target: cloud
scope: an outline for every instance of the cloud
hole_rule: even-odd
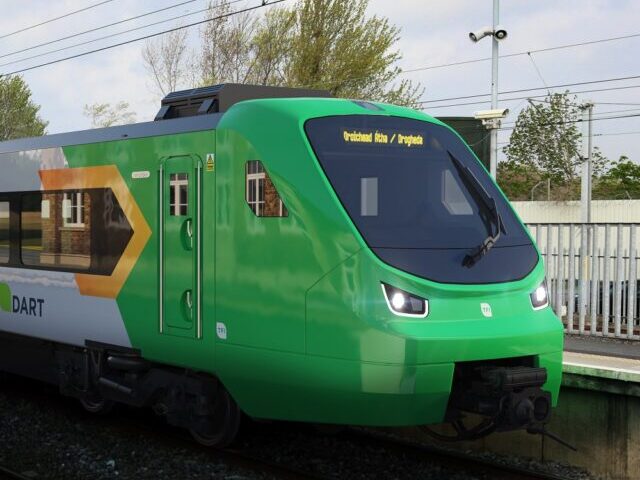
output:
[[[139,121],[152,118],[159,106],[142,63],[140,42],[28,72],[23,75],[32,89],[35,101],[42,105],[42,117],[50,121],[50,133],[88,128],[90,123],[82,114],[82,105],[100,102],[128,101],[137,113]],[[473,45],[466,36],[470,30],[492,23],[491,2],[472,0],[440,1],[402,0],[370,0],[370,14],[385,16],[402,29],[397,47],[403,55],[401,66],[406,69],[491,56],[491,43],[488,39]],[[640,2],[628,0],[539,0],[535,2],[501,1],[501,22],[509,30],[509,37],[499,46],[502,54],[639,32]],[[637,74],[637,53],[640,43],[640,38],[583,47],[534,54],[533,58],[547,84],[555,84]],[[44,26],[0,40],[0,54],[155,9],[171,5],[173,0],[110,3]],[[425,99],[462,96],[488,92],[490,87],[490,61],[411,73],[407,77],[426,86]],[[0,31],[7,32],[87,5],[71,0],[57,1],[31,0],[27,2],[4,2]],[[505,90],[543,86],[529,58],[523,56],[500,60],[500,89]],[[623,152],[640,161],[640,135],[596,137],[596,142],[607,156],[614,158]],[[580,95],[580,100],[640,103],[640,88]],[[596,134],[640,130],[640,118],[594,122]],[[184,13],[185,7],[86,36],[92,38]],[[437,115],[470,115],[482,105],[472,105],[443,109],[431,108],[430,113]],[[50,56],[54,58],[113,43],[116,38]],[[518,111],[526,102],[519,101],[506,104],[513,109],[510,120],[515,120]],[[593,87],[640,84],[639,80],[614,84],[600,84]],[[626,108],[598,105],[595,112]],[[47,48],[70,45],[81,39],[72,39]],[[0,63],[23,57],[25,53],[0,59]],[[131,34],[116,40],[138,36],[145,31]],[[191,38],[197,37],[197,29],[192,29]],[[15,65],[0,68],[5,73]],[[191,10],[202,8],[202,4],[195,4]],[[39,63],[36,59],[19,65]],[[507,133],[501,132],[501,139],[509,138]]]

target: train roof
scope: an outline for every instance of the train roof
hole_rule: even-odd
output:
[[[209,114],[158,121],[153,121],[126,125],[41,136],[37,137],[24,138],[0,142],[0,154],[20,151],[35,150],[121,140],[201,131],[215,129],[223,114],[219,113]]]
[[[0,153],[6,153],[113,141],[192,132],[215,129],[225,111],[235,104],[247,100],[265,98],[330,97],[329,92],[320,90],[228,83],[168,93],[161,103],[161,107],[154,121],[134,124],[50,135],[12,140],[0,143]]]

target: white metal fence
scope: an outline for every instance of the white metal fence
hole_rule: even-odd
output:
[[[544,259],[552,307],[565,325],[565,330],[572,334],[608,336],[629,339],[640,340],[640,294],[639,269],[640,253],[638,233],[640,224],[596,224],[553,223],[549,224],[528,224]]]

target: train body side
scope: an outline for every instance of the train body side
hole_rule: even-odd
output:
[[[83,187],[103,187],[117,191],[117,199],[134,231],[132,237],[113,271],[108,275],[95,275],[50,269],[18,268],[0,265],[0,284],[6,285],[11,297],[11,311],[0,311],[0,331],[71,345],[85,347],[87,341],[139,350],[148,360],[213,373],[214,323],[205,321],[214,311],[211,294],[202,299],[202,341],[195,341],[196,326],[187,329],[167,328],[161,334],[159,327],[159,184],[160,167],[172,158],[188,156],[204,165],[207,155],[215,154],[215,129],[206,130],[48,148],[0,154],[3,173],[0,183],[0,198],[18,202],[24,192],[55,191],[74,191]],[[214,246],[214,208],[203,209],[201,221],[202,235],[202,264],[212,265]],[[202,202],[214,205],[215,198],[214,181],[202,175]],[[202,269],[202,282],[209,284],[208,291],[213,292],[213,267]],[[30,299],[37,299],[38,310],[33,315],[29,308]],[[27,305],[26,311],[19,305],[24,299]],[[55,188],[47,188],[47,182],[53,182]],[[192,179],[195,189],[195,168]]]

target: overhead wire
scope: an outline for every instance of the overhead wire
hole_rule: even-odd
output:
[[[261,4],[241,9],[225,14],[172,28],[135,38],[87,51],[61,58],[47,62],[0,74],[0,77],[13,75],[74,59],[126,45],[181,30],[213,21],[219,19],[230,17],[234,15],[260,9],[269,6],[284,2],[285,0],[261,0]],[[228,4],[240,2],[245,0],[236,0],[232,2]]]
[[[541,72],[534,59],[530,52],[528,52],[528,57],[533,65],[534,68],[537,73],[537,74],[541,81],[547,91],[547,94],[551,96],[551,92],[544,78],[541,73]]]
[[[547,88],[553,89],[593,84],[640,79],[640,75],[632,75],[630,76],[616,77],[598,80],[594,80],[561,84],[549,86],[550,87],[534,87],[510,90],[499,92],[498,95],[501,95],[515,93],[520,93],[537,90],[543,90]],[[444,101],[469,99],[490,96],[490,92],[485,94],[476,94],[463,96],[442,98],[429,100],[425,100],[418,102],[422,104],[427,103],[434,103]]]
[[[640,113],[632,114],[615,116],[605,117],[592,118],[592,122],[606,120],[630,118],[640,117]],[[581,119],[575,119],[577,120],[572,120],[557,122],[552,122],[541,124],[541,126],[560,125],[580,123],[584,121]],[[513,130],[515,127],[515,121],[513,126],[501,127],[497,130]]]
[[[50,50],[49,51],[0,64],[0,67],[3,67],[20,63],[30,60],[43,57],[51,54],[94,43],[136,31],[167,23],[184,18],[208,11],[208,7],[196,11],[150,23],[111,34],[78,43],[72,45]],[[232,0],[226,4],[230,5],[247,0]]]
[[[612,87],[598,89],[593,89],[574,91],[569,91],[568,94],[594,93],[601,92],[613,91],[640,88],[640,85],[632,85],[628,86]],[[441,108],[447,108],[457,106],[480,105],[488,104],[492,103],[488,100],[483,100],[481,101],[467,102],[439,105],[431,105],[420,108],[423,110],[429,110]],[[533,95],[500,99],[500,102],[505,102],[546,97],[548,96],[545,94],[543,95]],[[607,104],[603,102],[595,102],[599,104]],[[629,103],[624,103],[624,105],[629,105]],[[416,103],[422,103],[421,101]]]
[[[66,40],[74,38],[108,28],[135,20],[158,13],[169,10],[192,3],[199,1],[197,0],[187,0],[166,7],[143,13],[138,15],[100,26],[62,37],[17,50],[0,55],[0,58],[4,58],[36,49],[45,46],[51,45]],[[203,10],[200,10],[196,13],[199,13]]]
[[[532,49],[525,51],[517,52],[509,54],[499,55],[499,59],[525,55],[533,53],[539,53],[563,49],[621,40],[626,39],[640,37],[640,33],[634,33],[625,35],[594,40],[560,45],[537,49]],[[401,73],[410,73],[414,72],[448,67],[480,62],[492,60],[492,57],[485,57],[481,58],[446,63],[442,64],[430,65],[404,70]]]
[[[97,7],[114,1],[116,0],[104,0],[97,3],[53,18],[25,27],[19,29],[12,32],[6,34],[0,35],[0,40],[26,31],[31,30],[36,28],[71,16]]]
[[[640,134],[640,131],[629,131],[625,132],[621,132],[601,133],[597,133],[593,135],[597,137],[604,136],[612,136],[625,135]]]

